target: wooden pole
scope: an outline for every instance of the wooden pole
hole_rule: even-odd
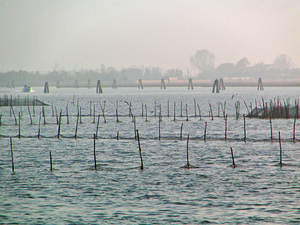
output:
[[[40,130],[41,120],[41,111],[40,113],[39,121],[38,132],[38,138],[40,138],[40,134],[41,128]]]
[[[244,141],[246,144],[247,139],[246,141],[246,119],[245,115],[243,115],[244,121]]]
[[[188,121],[188,107],[186,103],[186,121]]]
[[[134,129],[135,141],[137,138],[136,129],[137,131],[136,126],[136,119],[134,115],[133,117]]]
[[[77,119],[75,133],[75,139],[77,139],[78,123],[79,123],[79,112],[77,115]]]
[[[174,102],[174,121],[176,121],[176,102]]]
[[[183,115],[182,104],[182,100],[181,103],[181,118]]]
[[[160,132],[161,128],[160,130],[161,126],[161,122],[159,118],[159,142],[161,139],[161,132],[160,134],[161,130]]]
[[[226,114],[225,119],[225,141],[227,141],[227,117],[228,117]]]
[[[190,168],[189,157],[189,136],[188,134],[187,141],[187,168],[189,169]]]
[[[146,118],[145,122],[148,122],[147,117],[147,104],[145,104],[145,110]]]
[[[233,161],[232,166],[234,168],[236,168],[236,166],[234,158],[233,151],[232,147],[230,147],[231,149],[232,163]]]
[[[95,123],[95,103],[93,106],[93,123]]]
[[[155,99],[154,106],[154,115],[156,118],[156,101]]]
[[[96,134],[94,134],[94,165],[95,171],[97,169],[97,165],[96,154]]]
[[[143,114],[140,116],[144,117],[144,104],[142,103],[141,113],[142,112],[141,114]]]
[[[52,154],[50,150],[49,154],[50,152],[50,171],[53,171],[52,160]]]
[[[44,125],[46,125],[45,112],[44,105],[42,108],[42,113],[44,121]]]
[[[139,151],[140,155],[141,164],[140,169],[143,170],[144,168],[142,155],[142,151],[140,143],[140,139],[138,130],[136,130],[138,142]]]
[[[183,129],[183,123],[181,124],[180,137],[180,141],[182,141],[182,137]]]
[[[11,152],[11,156],[12,168],[12,172],[14,172],[14,161],[13,150],[13,146],[12,137],[10,137],[10,142]]]
[[[279,133],[279,139],[280,153],[280,160],[279,165],[281,168],[283,164],[282,163],[282,152],[281,139],[280,130]]]
[[[13,114],[15,121],[15,125],[17,125],[17,121],[14,110],[12,104],[11,106],[11,110]]]
[[[80,106],[80,124],[82,124],[82,112],[81,114],[82,109],[81,111],[82,108]]]
[[[67,103],[66,112],[67,120],[67,124],[69,124],[69,114],[68,109],[68,105]]]
[[[20,119],[21,121],[21,115],[19,111],[19,135],[18,136],[20,139],[21,135],[21,124]]]
[[[195,119],[197,116],[197,111],[196,113],[197,108],[196,110],[197,106],[196,108],[196,101],[194,97],[194,107]]]
[[[204,141],[206,141],[206,137],[207,129],[207,122],[205,122],[204,136]]]
[[[296,120],[297,116],[296,114],[294,118],[293,131],[293,141],[295,144],[296,138],[295,134],[296,130]]]
[[[199,104],[197,104],[197,108],[198,107],[200,122],[201,120],[201,110]]]
[[[60,111],[59,120],[58,129],[58,133],[57,137],[59,140],[60,136],[61,125],[62,111]]]
[[[209,102],[210,109],[212,120],[214,120],[213,116],[213,112],[211,104]]]

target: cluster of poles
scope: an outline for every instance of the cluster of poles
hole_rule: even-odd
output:
[[[182,167],[187,169],[200,168],[190,164],[189,155],[189,134],[187,137],[186,156],[186,165]],[[139,130],[136,130],[137,138],[139,153],[140,161],[140,165],[139,167],[142,171],[144,168],[144,164],[143,160],[142,151],[139,134]],[[93,139],[93,147],[94,165],[94,169],[96,170],[98,169],[97,162],[96,146],[96,142],[97,138],[95,133]],[[279,135],[279,139],[278,137],[280,150],[279,157],[279,161],[278,166],[282,167],[286,164],[283,164],[282,159],[283,159],[281,139],[280,130],[278,134]],[[15,170],[14,160],[13,147],[13,139],[14,138],[10,137],[10,144],[11,158],[12,172],[16,171]],[[231,167],[236,168],[237,167],[234,156],[233,149],[234,148],[230,147],[231,153],[232,163]],[[53,166],[52,153],[50,150],[49,152],[50,171],[53,171]]]

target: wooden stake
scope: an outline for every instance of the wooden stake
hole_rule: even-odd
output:
[[[50,152],[50,171],[53,171],[52,160],[52,155],[50,150],[49,154]]]
[[[197,108],[198,107],[200,122],[201,120],[201,112],[199,104],[197,104]]]
[[[139,151],[140,155],[141,164],[140,169],[143,170],[144,168],[143,164],[142,151],[140,143],[139,133],[138,130],[136,130],[138,142]]]
[[[11,152],[11,156],[12,168],[12,172],[14,172],[14,161],[13,150],[13,146],[12,137],[10,137],[10,142]]]
[[[174,121],[176,121],[176,102],[174,102]]]
[[[161,140],[161,136],[160,131],[161,133],[160,129],[161,131],[160,126],[161,128],[161,122],[159,118],[159,142]]]
[[[77,139],[78,123],[79,123],[79,112],[77,115],[77,119],[75,133],[75,139]]]
[[[194,97],[194,107],[195,119],[197,117],[196,110],[197,106],[196,108],[196,101]]]
[[[188,108],[186,103],[186,121],[188,121]]]
[[[228,117],[226,114],[225,119],[225,141],[227,141],[227,117]]]
[[[181,103],[181,118],[183,115],[182,104],[182,100]]]
[[[204,136],[204,141],[206,141],[206,137],[207,127],[207,122],[205,122]]]
[[[190,168],[189,157],[189,134],[187,137],[187,168],[189,169]]]
[[[293,140],[294,144],[296,140],[295,136],[296,128],[296,121],[297,115],[295,115],[294,119],[293,132]]]
[[[135,141],[137,138],[136,129],[137,131],[136,126],[136,120],[134,115],[133,117],[134,129]]]
[[[272,143],[273,141],[273,135],[272,122],[272,114],[270,114],[270,139]]]
[[[40,113],[39,121],[38,132],[38,138],[40,138],[40,132],[41,128],[40,130],[41,118],[41,111]]]
[[[280,153],[280,159],[279,166],[282,167],[283,166],[282,161],[282,152],[281,139],[280,130],[279,133],[279,139]]]
[[[183,129],[183,123],[181,124],[180,137],[180,141],[182,141],[182,137]]]
[[[147,104],[145,104],[145,110],[146,118],[145,122],[148,122],[147,117]]]
[[[212,107],[210,103],[209,102],[210,109],[212,120],[214,120],[213,115]]]
[[[232,166],[234,168],[236,168],[236,166],[234,158],[233,151],[232,147],[230,147],[231,149],[232,163],[233,161]]]
[[[95,123],[95,103],[93,106],[93,123]]]
[[[21,115],[19,111],[19,134],[18,136],[20,139],[21,135],[21,125],[20,121],[21,119]]]
[[[66,110],[67,124],[69,124],[69,116],[68,107],[68,103],[66,109]]]
[[[244,141],[246,144],[247,139],[246,141],[246,120],[245,115],[243,115],[244,121]]]
[[[94,134],[94,165],[95,171],[97,169],[97,165],[96,154],[96,134]]]
[[[60,136],[61,124],[62,111],[61,110],[59,117],[59,122],[58,129],[58,133],[57,137],[59,140]]]

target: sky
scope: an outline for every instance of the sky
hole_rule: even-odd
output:
[[[56,69],[64,70],[97,69],[102,65],[119,69],[133,67],[160,67],[164,70],[175,68],[185,71],[191,67],[190,58],[197,50],[206,49],[216,55],[216,66],[225,63],[235,63],[246,56],[251,65],[262,62],[267,64],[272,63],[278,55],[285,54],[290,57],[296,67],[300,67],[300,0],[294,0],[175,0],[8,0],[0,0],[0,72],[15,70],[44,71]]]

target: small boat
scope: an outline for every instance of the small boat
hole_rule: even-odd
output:
[[[32,92],[33,90],[29,85],[28,87],[25,83],[23,90],[22,88],[22,92]]]

